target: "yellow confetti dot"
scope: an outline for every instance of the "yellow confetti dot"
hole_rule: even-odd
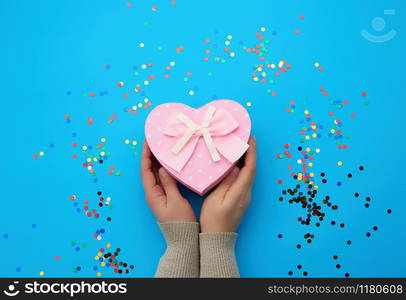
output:
[[[143,48],[145,45],[145,44],[141,42],[140,44],[139,42],[139,47]]]
[[[138,107],[142,108],[141,107],[144,105],[142,103],[138,103]]]
[[[332,129],[329,131],[333,134],[336,132],[334,131],[336,130]]]
[[[317,62],[315,62],[314,65],[315,67],[319,67],[320,64]]]
[[[111,246],[111,244],[109,243],[105,245],[107,246],[105,247],[110,248]]]
[[[91,162],[91,158],[87,158],[86,160],[87,162]]]
[[[259,66],[257,69],[258,72],[261,72],[262,70],[261,66],[260,68]]]
[[[104,138],[101,138],[101,142],[104,142],[102,143],[106,142],[106,138],[102,137]]]
[[[308,115],[306,114],[309,114],[309,112],[310,111],[306,110],[305,109],[304,114]]]
[[[126,143],[124,144],[129,144],[130,142],[129,138],[128,140],[127,138],[124,142]]]
[[[83,151],[87,150],[87,146],[82,146],[82,150],[85,150]]]
[[[95,259],[96,261],[99,260],[99,256],[95,256]]]
[[[103,267],[107,264],[105,262],[101,262],[101,266]]]
[[[44,271],[40,271],[39,274],[40,276],[44,276],[45,272]]]
[[[44,152],[40,152],[39,154],[40,156],[44,156]]]
[[[144,101],[146,103],[148,103],[149,99],[147,98],[145,98]]]
[[[228,35],[227,38],[227,39],[231,40],[233,38],[232,35]]]
[[[343,164],[343,162],[342,161],[338,161],[337,164],[338,166],[342,166]]]
[[[95,157],[93,159],[93,161],[97,162],[95,161],[99,160]]]
[[[132,143],[134,146],[137,145],[137,141],[133,141]]]
[[[316,138],[317,136],[316,132],[315,134],[314,132],[312,135],[313,138]]]
[[[96,275],[99,277],[102,275],[101,271],[100,273],[99,271]]]
[[[258,81],[259,80],[258,77],[254,77],[253,79],[254,81]]]
[[[102,256],[102,252],[98,252],[97,256],[98,254],[98,256]]]
[[[318,185],[315,185],[314,188],[317,189],[318,189]]]
[[[101,154],[99,155],[104,156],[105,154],[105,152],[103,151],[99,153]]]
[[[252,103],[250,102],[246,102],[246,106],[251,107]]]
[[[310,177],[314,177],[314,173],[312,173],[314,172],[310,173]]]
[[[308,146],[306,149],[307,152],[310,152],[311,150]]]
[[[149,85],[149,81],[145,80],[147,81],[144,81],[144,85]]]
[[[305,139],[308,140],[310,139],[310,136],[306,136]]]
[[[266,30],[266,28],[265,27],[261,27],[260,30],[261,32],[265,32]]]
[[[312,161],[311,163],[310,161],[308,164],[309,167],[312,167],[313,165]]]
[[[235,53],[233,52],[231,52],[230,55],[231,57],[235,57]]]

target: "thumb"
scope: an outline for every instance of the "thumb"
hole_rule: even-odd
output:
[[[176,197],[182,197],[179,191],[174,178],[162,167],[159,170],[159,177],[163,188],[167,196]]]
[[[238,167],[235,167],[223,180],[218,186],[212,193],[214,195],[223,199],[225,195],[231,186],[238,176],[238,175],[240,171]]]

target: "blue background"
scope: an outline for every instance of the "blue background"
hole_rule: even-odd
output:
[[[174,7],[170,1],[106,1],[42,1],[0,0],[0,58],[1,144],[0,275],[6,277],[36,277],[42,270],[47,277],[95,276],[99,270],[105,277],[118,276],[112,269],[99,267],[93,256],[108,242],[122,250],[119,258],[135,266],[128,276],[152,277],[166,245],[145,202],[139,173],[141,148],[144,122],[150,109],[141,108],[138,115],[125,113],[124,109],[140,102],[144,97],[132,89],[149,74],[157,76],[143,91],[153,105],[177,101],[196,107],[217,98],[226,98],[253,105],[248,107],[258,145],[258,171],[251,205],[239,229],[240,236],[236,248],[241,275],[245,277],[288,277],[288,270],[300,278],[306,270],[311,277],[342,277],[348,272],[351,277],[404,276],[406,267],[404,256],[405,237],[404,130],[404,58],[405,2],[399,1],[178,1]],[[317,203],[327,194],[339,208],[336,212],[325,207],[326,217],[319,228],[301,225],[296,219],[307,214],[301,207],[278,200],[282,190],[296,186],[286,165],[293,165],[293,171],[299,171],[296,161],[300,156],[296,148],[301,145],[322,150],[314,159],[315,182],[319,184]],[[253,47],[258,41],[255,35],[262,26],[266,27],[265,38],[270,40],[269,61],[285,60],[293,67],[279,77],[270,72],[267,78],[275,80],[273,85],[254,82],[250,77],[259,57],[243,52],[242,45]],[[104,137],[110,154],[106,164],[96,166],[97,176],[93,177],[82,167],[85,157],[81,145],[95,145]],[[97,190],[112,198],[113,210],[100,209],[101,218],[89,218],[75,211],[70,196],[97,204]],[[393,28],[399,33],[387,43],[371,43],[359,35],[362,28],[379,35],[371,27],[371,19],[382,16],[387,24],[383,34]],[[322,137],[300,144],[305,109],[309,109],[313,121],[323,124]],[[342,123],[348,149],[338,150],[335,139],[326,136],[333,123],[328,111],[334,111]],[[233,36],[231,47],[237,56],[222,63],[213,60],[216,55],[224,56],[224,42],[229,34]],[[292,158],[277,159],[276,154],[284,152],[284,143],[291,143]],[[328,102],[337,99],[348,99],[350,103],[340,110]],[[203,199],[184,191],[197,211]],[[176,62],[169,79],[164,79],[165,68],[172,61]],[[121,172],[121,176],[106,174],[111,163]],[[100,228],[107,230],[100,242],[92,236]],[[88,245],[77,253],[71,245],[71,241]],[[308,232],[315,235],[314,241],[308,245],[302,237]],[[136,150],[125,144],[124,139],[137,140]],[[139,67],[148,62],[155,64],[147,73]],[[294,114],[285,112],[293,99],[296,106]],[[203,60],[205,49],[212,49],[209,62]],[[383,9],[396,9],[396,15],[383,15]],[[344,228],[330,225],[331,220],[346,223]],[[329,183],[321,184],[320,172],[325,172]],[[372,197],[370,209],[364,207],[366,195]],[[325,71],[320,72],[313,65],[318,61]],[[319,87],[325,87],[329,97],[322,96]],[[182,80],[188,70],[193,73],[187,81]],[[106,122],[113,114],[118,114],[113,123]],[[93,125],[86,125],[89,117],[94,117]],[[41,151],[45,153],[44,157],[32,158]],[[125,87],[117,88],[118,81],[124,81]],[[64,118],[67,113],[72,121],[69,125]],[[185,48],[180,54],[175,51],[180,46]],[[367,231],[373,233],[369,239],[364,235]],[[271,97],[268,88],[278,93]],[[366,167],[361,173],[357,168],[361,165]],[[188,93],[190,89],[196,90],[192,97]],[[82,267],[78,273],[72,270],[78,266]],[[343,166],[337,167],[337,161],[343,161]],[[157,12],[150,8],[157,4]]]

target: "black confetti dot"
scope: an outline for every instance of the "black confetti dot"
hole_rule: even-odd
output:
[[[336,264],[336,268],[339,269],[341,268],[341,265],[340,264]]]
[[[388,214],[391,214],[392,212],[391,208],[390,210],[389,208],[387,211]]]
[[[362,171],[364,170],[364,167],[363,166],[359,166],[359,170]]]
[[[351,245],[352,244],[351,240],[348,240],[347,243],[347,245]]]
[[[336,259],[334,260],[338,259],[338,256],[337,255],[333,255],[333,259]]]

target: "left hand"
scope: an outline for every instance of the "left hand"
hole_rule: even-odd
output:
[[[146,196],[146,200],[159,222],[196,222],[196,218],[193,210],[190,204],[180,193],[175,180],[171,176],[158,162],[153,156],[146,141],[144,141],[141,165],[141,174]]]

